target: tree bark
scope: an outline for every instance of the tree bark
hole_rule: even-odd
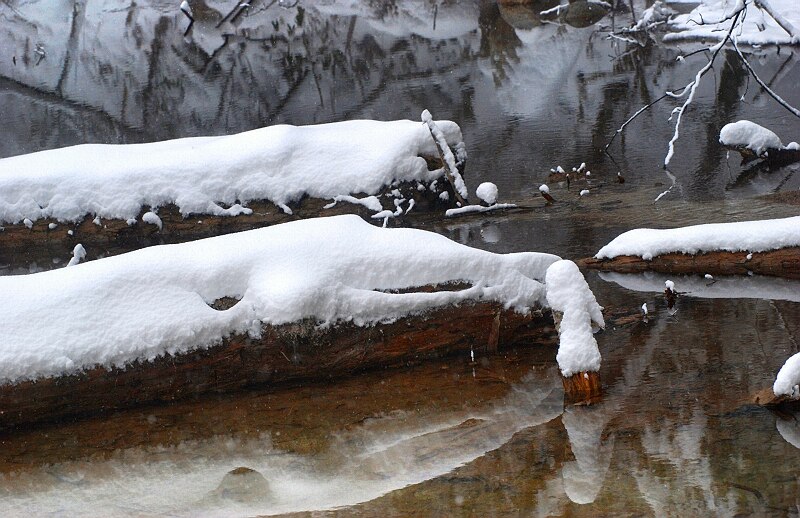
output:
[[[751,259],[747,258],[749,252],[735,252],[717,251],[692,255],[680,253],[661,254],[647,261],[637,256],[619,256],[612,259],[604,259],[588,258],[577,261],[580,266],[592,269],[624,273],[637,273],[649,271],[672,274],[746,275],[751,273],[795,279],[800,279],[800,247],[788,247],[775,250],[752,253]]]

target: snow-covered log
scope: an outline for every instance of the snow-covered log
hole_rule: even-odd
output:
[[[547,302],[553,313],[555,324],[559,334],[559,349],[556,357],[562,376],[565,392],[565,400],[569,403],[582,403],[591,402],[599,398],[601,389],[599,374],[601,356],[593,335],[594,328],[601,328],[605,326],[602,310],[575,263],[565,260],[561,260],[552,264],[547,270],[545,281],[547,288]]]
[[[413,199],[415,212],[455,206],[450,188],[438,152],[426,126],[410,121],[385,122],[358,120],[300,127],[279,125],[228,136],[187,138],[146,144],[122,145],[82,145],[1,159],[0,169],[0,244],[6,250],[51,246],[70,250],[78,241],[88,247],[140,243],[147,239],[174,242],[320,215],[357,212],[367,218],[386,209],[401,216]],[[451,121],[436,122],[441,139],[464,154],[460,127]],[[346,202],[380,194],[384,199],[370,198],[371,204]],[[55,231],[50,227],[56,222],[63,224]],[[331,200],[344,200],[333,207]]]
[[[788,163],[800,161],[800,146],[794,142],[784,146],[780,138],[772,131],[750,121],[742,120],[725,125],[720,132],[719,142],[727,148],[739,152],[744,163],[759,158],[763,158],[772,163]]]
[[[774,384],[770,389],[765,389],[758,393],[754,398],[755,403],[763,406],[772,407],[800,407],[800,352],[792,356],[786,361],[777,374]]]
[[[691,273],[727,275],[755,273],[799,279],[800,275],[800,217],[756,221],[698,225],[672,229],[636,229],[623,233],[601,249],[594,257],[580,261],[581,265],[594,269],[627,273],[650,271],[676,274]]]
[[[590,321],[603,322],[595,301],[578,270],[570,270],[554,255],[535,253],[495,254],[460,245],[434,233],[410,229],[380,229],[353,215],[300,221],[176,245],[158,246],[48,272],[0,278],[0,291],[10,303],[0,315],[0,409],[0,428],[69,415],[191,397],[202,393],[229,391],[256,384],[272,384],[301,379],[327,379],[369,367],[398,364],[461,351],[491,351],[513,343],[554,342],[553,320],[547,309],[552,304],[561,315],[562,348],[569,337],[591,338]],[[575,364],[572,368],[599,367],[599,356],[590,366]]]

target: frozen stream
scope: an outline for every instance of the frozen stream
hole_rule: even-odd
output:
[[[676,313],[668,314],[660,289],[663,277],[586,274],[601,305],[628,310],[648,303],[650,320],[598,334],[606,396],[599,405],[564,409],[553,349],[530,347],[487,358],[452,358],[404,369],[365,373],[333,383],[247,393],[164,407],[142,409],[0,437],[0,516],[259,515],[323,510],[342,515],[587,516],[797,515],[800,511],[800,416],[777,416],[746,403],[750,395],[770,384],[786,357],[798,351],[800,336],[800,285],[783,280],[674,278],[680,296]],[[143,142],[181,137],[233,133],[275,123],[308,124],[360,118],[417,119],[423,108],[461,125],[469,154],[466,179],[472,189],[484,180],[498,184],[501,199],[535,208],[524,214],[451,219],[426,226],[459,242],[497,252],[533,250],[574,258],[591,255],[618,233],[640,225],[656,227],[798,215],[799,165],[778,168],[744,167],[717,144],[719,129],[728,122],[746,118],[773,129],[785,142],[800,141],[800,124],[759,89],[732,52],[722,51],[688,111],[670,170],[677,182],[668,195],[653,203],[672,183],[662,166],[673,127],[667,120],[675,104],[665,100],[637,119],[610,149],[616,164],[601,151],[618,126],[644,104],[689,82],[705,59],[701,53],[681,62],[675,58],[695,47],[633,44],[607,39],[610,27],[630,25],[631,13],[621,12],[598,23],[544,24],[532,13],[555,5],[542,0],[532,11],[499,9],[493,1],[302,1],[290,9],[269,1],[251,1],[250,11],[235,16],[235,1],[207,0],[193,4],[198,23],[184,36],[187,21],[173,1],[11,0],[0,3],[0,110],[3,122],[0,157],[86,142]],[[789,102],[800,107],[800,54],[786,47],[757,49],[750,59],[758,74]],[[568,170],[585,162],[592,175],[575,185],[550,184],[556,204],[546,207],[537,190],[557,164]],[[0,251],[0,273],[17,274],[63,266],[70,257],[56,257],[46,264]]]

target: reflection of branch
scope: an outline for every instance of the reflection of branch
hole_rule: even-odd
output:
[[[0,76],[0,91],[11,92],[17,93],[22,96],[41,101],[47,104],[51,104],[66,109],[74,110],[80,113],[82,111],[94,114],[100,116],[113,126],[126,130],[129,134],[134,136],[134,140],[141,139],[142,134],[141,130],[116,119],[107,112],[76,101],[68,99],[61,94],[36,88],[6,77]]]
[[[736,38],[732,39],[733,46],[741,60],[749,72],[762,88],[782,106],[796,116],[800,118],[800,111],[790,105],[766,85],[752,68],[747,60],[742,53],[738,46]]]

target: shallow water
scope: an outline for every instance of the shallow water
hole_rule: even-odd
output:
[[[378,515],[782,515],[800,514],[800,431],[796,415],[780,417],[746,403],[753,393],[771,384],[778,367],[799,348],[800,308],[797,283],[773,279],[673,279],[682,296],[673,315],[664,307],[660,277],[586,274],[601,305],[631,310],[647,302],[650,320],[599,334],[605,397],[598,406],[566,408],[551,349],[533,346],[485,358],[452,358],[399,370],[366,373],[333,383],[241,394],[66,423],[1,438],[0,507],[3,515],[251,515],[324,510],[337,514]],[[0,3],[0,111],[5,122],[0,157],[84,142],[137,142],[240,131],[275,123],[308,124],[356,118],[416,118],[423,109],[461,124],[469,154],[467,183],[496,182],[502,199],[533,207],[528,213],[430,223],[427,227],[464,243],[497,252],[538,250],[575,258],[591,255],[616,234],[636,226],[665,226],[796,215],[797,206],[755,196],[799,189],[797,167],[744,169],[716,143],[720,127],[744,117],[772,128],[785,141],[800,140],[800,125],[754,85],[731,53],[722,55],[714,73],[707,75],[685,119],[671,171],[677,181],[668,195],[653,203],[672,183],[662,166],[672,128],[667,119],[674,105],[665,100],[634,121],[610,149],[616,164],[601,152],[616,128],[645,103],[690,81],[704,57],[675,61],[681,49],[655,45],[641,47],[607,39],[607,27],[629,23],[627,12],[584,28],[544,23],[523,13],[501,10],[492,2],[363,2],[344,8],[340,2],[300,3],[303,11],[252,0],[250,12],[216,26],[236,3],[209,0],[195,8],[198,20],[190,33],[173,2],[11,2]],[[785,49],[760,49],[751,60],[757,72],[793,105],[800,105],[798,56]],[[593,175],[576,186],[550,185],[557,204],[546,207],[536,191],[556,164],[568,170],[584,161]],[[4,273],[57,267],[22,260]],[[239,466],[257,470],[264,478],[225,474]],[[615,183],[618,169],[627,182]]]

